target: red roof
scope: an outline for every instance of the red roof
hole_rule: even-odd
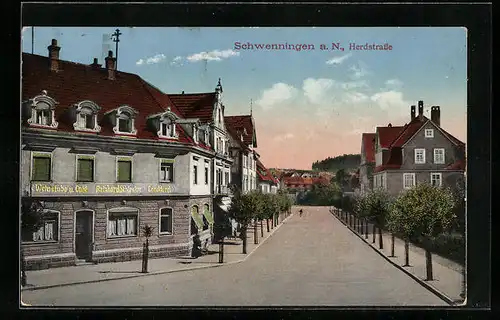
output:
[[[236,116],[225,116],[224,119],[226,126],[230,132],[236,140],[240,141],[240,135],[243,135],[243,142],[247,145],[253,144],[254,147],[257,147],[257,141],[255,133],[254,123],[252,115],[240,115]],[[245,136],[244,131],[246,131],[246,135]]]
[[[167,95],[176,107],[182,114],[186,118],[199,118],[200,122],[204,123],[211,122],[213,117],[213,108],[215,101],[215,91],[210,93],[169,94]]]
[[[128,105],[139,112],[135,120],[135,126],[137,130],[136,137],[142,139],[159,140],[155,131],[148,128],[147,121],[148,116],[166,111],[167,106],[171,107],[171,111],[182,117],[183,116],[166,95],[137,75],[116,70],[116,80],[107,80],[108,71],[103,68],[98,68],[88,65],[61,60],[59,60],[59,71],[55,72],[50,70],[48,57],[24,53],[22,53],[22,102],[41,94],[42,90],[47,90],[47,95],[55,99],[58,103],[55,110],[55,117],[59,124],[57,131],[74,132],[73,123],[66,118],[66,110],[75,104],[85,100],[94,101],[101,109],[98,115],[98,121],[102,128],[97,135],[108,136],[114,136],[111,126],[102,120],[105,113],[124,105]],[[178,124],[179,140],[173,139],[167,141],[191,144],[192,140]]]
[[[370,163],[374,163],[375,161],[375,152],[374,141],[376,134],[374,133],[363,133],[362,135],[362,139],[364,147],[364,151],[366,160],[366,162]]]
[[[392,141],[391,146],[392,147],[400,147],[404,145],[417,131],[421,129],[421,128],[428,120],[429,119],[424,116],[422,121],[417,117],[403,127],[398,136]]]
[[[388,126],[386,127],[377,127],[377,131],[380,145],[383,148],[389,148],[389,147],[394,140],[399,134],[403,128],[402,126]]]
[[[261,181],[264,181],[276,183],[276,181],[269,170],[264,166],[260,160],[258,160],[256,161],[257,167],[257,173]]]

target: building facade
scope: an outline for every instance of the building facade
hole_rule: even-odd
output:
[[[278,190],[279,186],[279,182],[263,164],[260,160],[257,160],[256,164],[257,166],[257,170],[259,190],[264,193],[271,193],[276,194]]]
[[[38,269],[90,262],[96,263],[140,259],[144,239],[142,230],[145,225],[153,226],[153,236],[149,238],[151,258],[186,255],[190,254],[195,233],[203,242],[212,240],[214,199],[230,180],[231,157],[218,142],[225,139],[222,116],[216,117],[222,110],[220,81],[213,93],[169,96],[136,75],[118,71],[111,50],[105,60],[105,68],[96,61],[89,65],[60,60],[57,40],[52,40],[47,57],[23,53],[22,75],[22,109],[21,192],[22,200],[39,200],[44,209],[42,228],[35,232],[21,232],[21,246],[25,255],[28,269]]]
[[[390,195],[397,195],[403,190],[410,188],[419,183],[427,182],[438,186],[449,187],[453,190],[463,181],[465,169],[465,144],[451,135],[440,126],[440,106],[431,106],[431,120],[423,115],[423,101],[419,101],[417,115],[415,106],[411,106],[411,118],[409,123],[401,127],[378,127],[375,139],[375,167],[373,177],[373,186],[385,189]]]
[[[363,193],[373,188],[373,171],[375,163],[374,145],[375,143],[375,133],[363,133],[362,137],[361,150],[361,160],[359,170],[359,184],[360,192]]]

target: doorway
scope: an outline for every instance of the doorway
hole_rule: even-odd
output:
[[[83,260],[88,261],[92,261],[92,243],[93,235],[92,237],[93,227],[92,229],[93,221],[93,211],[87,210],[79,211],[75,213],[76,220],[75,225],[75,254],[77,258]]]

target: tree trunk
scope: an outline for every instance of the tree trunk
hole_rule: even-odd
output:
[[[224,237],[222,237],[219,243],[219,263],[223,263],[224,261]]]
[[[382,228],[380,227],[378,227],[379,243],[379,249],[381,249],[382,251],[383,247],[383,237]]]
[[[26,262],[23,248],[21,248],[21,253],[20,251],[21,257],[21,286],[24,287],[27,285],[26,266]]]
[[[409,240],[407,239],[405,239],[404,250],[405,248],[405,264],[403,266],[407,267],[410,266],[409,263]]]
[[[254,244],[258,244],[259,243],[258,236],[258,230],[257,219],[254,219]]]
[[[261,234],[261,238],[265,237],[264,236],[263,224],[263,220],[260,220],[260,224]]]
[[[273,215],[270,220],[272,221],[270,221],[271,227],[271,229],[274,229],[274,213]]]
[[[269,219],[266,219],[267,229],[268,234],[270,231]]]
[[[391,253],[390,257],[395,257],[395,238],[394,234],[391,234]]]
[[[376,227],[374,223],[372,226],[372,243],[375,243],[376,237]]]
[[[365,218],[364,222],[365,220],[365,239],[368,239],[369,227],[368,222]]]
[[[242,235],[243,249],[242,253],[245,254],[247,253],[247,230],[246,226],[243,228],[241,228]]]
[[[363,219],[358,219],[358,220],[360,224],[360,234],[363,235],[364,229]]]
[[[431,251],[426,249],[425,251],[426,263],[426,281],[432,281],[433,279],[432,259],[432,255]]]

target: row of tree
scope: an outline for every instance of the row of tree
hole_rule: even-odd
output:
[[[282,190],[275,194],[269,193],[263,193],[257,190],[243,193],[239,190],[234,190],[231,204],[229,210],[229,217],[235,220],[240,225],[240,235],[243,241],[243,253],[247,254],[247,231],[253,224],[254,230],[254,243],[258,244],[258,225],[260,224],[261,237],[263,237],[263,222],[266,221],[268,231],[279,223],[280,217],[290,214],[293,203],[292,199]]]
[[[391,233],[392,243],[394,243],[394,235],[402,238],[405,242],[405,260],[408,265],[408,250],[410,242],[421,242],[421,238],[431,240],[445,233],[463,231],[464,215],[464,197],[461,191],[454,192],[450,189],[433,186],[427,183],[422,183],[401,193],[396,197],[392,197],[382,189],[376,189],[361,195],[357,195],[349,199],[343,199],[341,206],[344,210],[352,213],[358,218],[367,220],[373,224],[373,235],[378,228],[379,248],[383,249],[382,230],[386,229]],[[429,246],[425,246],[428,270],[428,277],[432,278],[431,252]]]
[[[319,161],[315,161],[312,165],[312,170],[324,171],[328,171],[335,172],[341,169],[348,170],[354,170],[358,168],[360,164],[361,160],[361,154],[345,154],[339,156],[333,157],[329,157],[323,160]]]

